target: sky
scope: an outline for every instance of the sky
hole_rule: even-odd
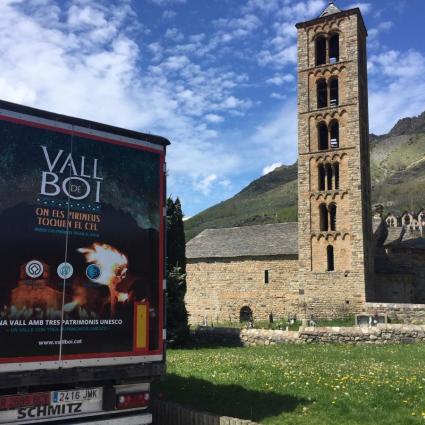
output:
[[[6,100],[60,113],[160,135],[171,140],[167,161],[169,194],[181,199],[185,215],[189,217],[232,196],[253,180],[283,164],[292,164],[297,158],[296,105],[296,23],[318,17],[327,4],[325,0],[6,0],[0,0],[0,98]],[[425,110],[425,52],[423,19],[425,6],[424,0],[371,0],[367,1],[337,0],[336,5],[342,9],[360,6],[369,32],[368,49],[370,129],[375,134],[384,134],[402,117],[418,115]]]

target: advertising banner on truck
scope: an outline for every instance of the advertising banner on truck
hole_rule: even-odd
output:
[[[54,121],[0,110],[0,364],[47,361],[60,362],[79,359],[115,359],[160,354],[162,350],[163,255],[164,155],[162,147],[144,141],[74,126],[66,122]]]

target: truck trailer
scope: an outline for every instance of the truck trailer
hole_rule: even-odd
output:
[[[165,343],[164,296],[165,286],[165,156],[168,140],[161,137],[0,101],[0,424],[56,423],[134,425],[151,424],[150,403],[150,383],[165,372]]]

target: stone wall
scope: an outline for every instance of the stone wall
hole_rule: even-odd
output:
[[[242,307],[249,307],[253,313],[254,321],[267,320],[271,312],[276,319],[287,318],[288,314],[296,314],[299,309],[298,298],[299,294],[297,277],[298,261],[293,257],[263,257],[259,258],[215,259],[189,260],[187,266],[187,292],[185,300],[187,309],[190,316],[189,320],[192,325],[203,324],[206,319],[208,324],[215,323],[239,322],[239,314]],[[265,270],[268,270],[268,283],[265,283]]]
[[[353,344],[364,343],[385,344],[394,343],[398,344],[403,343],[410,343],[425,342],[425,325],[393,325],[387,324],[369,328],[365,327],[339,328],[305,328],[299,332],[299,338],[302,343],[338,343]]]
[[[239,331],[239,337],[243,345],[248,346],[274,345],[292,343],[298,344],[313,343],[319,343],[364,344],[414,343],[425,342],[425,325],[382,324],[375,327],[309,327],[301,328],[299,332],[275,330],[249,329],[243,329]],[[204,328],[197,331],[205,336],[211,337],[216,332],[218,336],[223,330],[219,328],[215,329],[210,329],[207,334]]]
[[[425,304],[412,304],[390,303],[366,303],[365,308],[366,312],[373,315],[376,311],[387,314],[388,318],[393,321],[402,323],[407,324],[425,324]]]

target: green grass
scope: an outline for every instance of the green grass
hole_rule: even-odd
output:
[[[351,425],[358,424],[391,425],[425,424],[425,345],[352,346],[338,345],[285,345],[264,347],[187,350],[168,350],[168,373],[164,381],[157,385],[156,390],[162,392],[165,399],[174,401],[201,411],[253,420],[268,425],[332,425]]]

